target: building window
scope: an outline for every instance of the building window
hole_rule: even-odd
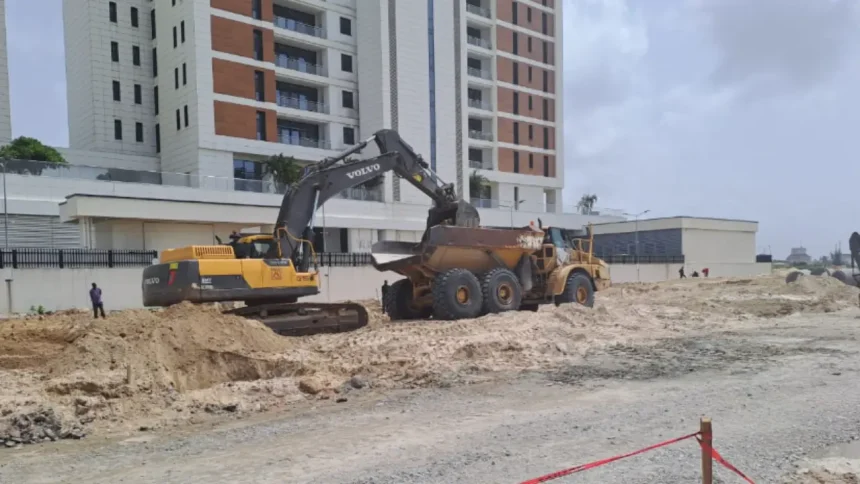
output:
[[[135,7],[131,7],[130,9],[130,13],[131,25],[134,27],[139,27],[138,9]]]
[[[188,107],[186,104],[183,108],[184,118],[184,126],[187,127],[189,126],[189,112]]]
[[[176,6],[176,0],[172,0],[172,6]]]
[[[542,13],[542,32],[544,35],[548,35],[548,17],[547,13]]]
[[[520,200],[519,193],[519,187],[514,186],[514,209],[517,210],[519,209]]]
[[[116,2],[111,1],[110,3],[109,1],[109,16],[110,22],[115,23],[117,23],[117,6]]]
[[[257,111],[256,116],[256,129],[257,139],[265,141],[267,140],[266,131],[266,113],[262,111]]]
[[[544,135],[543,145],[544,149],[550,149],[550,137],[549,128],[544,126],[543,131],[543,137]]]
[[[543,73],[543,91],[545,92],[549,92],[548,85],[548,71],[544,70]]]
[[[519,123],[514,121],[513,126],[513,136],[514,144],[519,144]]]
[[[532,51],[532,37],[528,36],[527,39],[527,50],[530,54]]]
[[[134,87],[134,96],[135,104],[142,104],[142,86],[139,84],[135,84]]]
[[[349,145],[355,145],[355,132],[354,128],[350,127],[343,127],[343,140],[344,144]]]
[[[185,24],[183,19],[180,24],[180,30],[181,42],[184,43],[185,43],[186,39],[185,28]]]
[[[514,55],[518,55],[518,34],[517,32],[513,32],[512,37],[512,43],[513,53]]]
[[[174,48],[178,47],[178,30],[176,26],[174,26],[172,30],[173,34],[173,44]]]
[[[261,0],[252,0],[252,16],[254,19],[261,20]]]
[[[154,39],[156,38],[156,16],[155,9],[153,9],[150,14],[151,22],[151,38]]]
[[[157,50],[158,49],[154,48],[153,48],[152,52],[153,60],[153,77],[157,77],[158,75],[157,51]]]
[[[534,134],[533,133],[533,125],[529,125],[528,128],[528,136],[530,141],[534,140],[533,139]]]
[[[158,115],[159,113],[159,90],[158,86],[155,86],[153,92],[154,106],[155,114]]]
[[[528,101],[528,110],[531,112],[533,109],[533,97],[530,95],[529,94]]]
[[[265,100],[265,79],[263,71],[255,71],[254,74],[255,94],[255,98],[257,101],[264,102]]]
[[[519,24],[518,23],[518,3],[514,1],[514,2],[511,3],[512,13],[512,23],[515,25]]]
[[[136,66],[140,66],[141,64],[140,54],[140,50],[139,46],[134,46],[132,47],[133,59],[133,64]]]
[[[514,173],[518,173],[520,172],[519,161],[519,152],[514,151],[513,156],[513,171]]]
[[[112,83],[113,100],[116,101],[121,101],[121,89],[120,82],[115,80]]]
[[[155,128],[156,148],[156,152],[160,154],[161,148],[160,126],[161,125],[157,124],[156,123]]]
[[[527,7],[527,22],[530,23],[532,22],[532,11],[531,7]]]
[[[515,92],[513,94],[513,113],[515,114],[519,114],[519,93]]]
[[[519,69],[519,65],[516,61],[512,63],[513,69],[513,84],[518,85],[519,83],[519,78],[518,73]]]
[[[543,63],[545,64],[549,64],[549,47],[547,41],[543,41]]]
[[[122,140],[122,124],[121,120],[115,118],[114,123],[114,134],[115,140]]]
[[[531,83],[532,81],[533,75],[532,77],[533,71],[532,66],[528,66],[527,71],[528,83]]]
[[[186,63],[183,63],[182,66],[182,83],[183,85],[187,85],[187,68]]]
[[[352,109],[354,109],[354,93],[350,91],[345,91],[345,89],[342,93],[342,107]]]
[[[119,62],[119,47],[117,42],[113,41],[111,43],[111,58],[113,62]]]
[[[136,141],[141,143],[144,141],[143,124],[139,122],[137,122],[135,126]]]
[[[178,89],[179,87],[179,69],[177,66],[174,71],[175,85],[175,89]]]
[[[345,54],[341,54],[341,70],[345,72],[353,72],[353,68],[352,61],[353,61],[352,56]]]
[[[543,99],[542,103],[543,105],[543,120],[549,120],[549,110],[548,108],[549,104],[547,99]]]
[[[544,165],[543,170],[545,178],[550,176],[549,163],[549,156],[545,155],[543,159],[543,163]]]
[[[352,34],[352,25],[350,19],[344,17],[340,17],[340,33],[344,35],[351,36]]]
[[[175,114],[176,129],[178,132],[181,128],[181,118],[180,109],[176,109]]]
[[[533,153],[529,153],[529,163],[528,161],[529,166],[529,170],[531,170],[534,168],[534,164]]]
[[[254,58],[257,60],[263,60],[263,35],[261,30],[255,29],[253,31],[253,36]]]

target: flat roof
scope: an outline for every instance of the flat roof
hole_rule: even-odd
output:
[[[729,222],[752,223],[758,223],[757,221],[744,219],[709,217],[698,217],[692,216],[680,215],[678,216],[649,218],[645,219],[639,219],[640,223],[644,222],[666,220],[688,219],[722,221]],[[612,224],[635,223],[635,220],[626,220],[623,221],[595,223],[592,225],[607,225]]]

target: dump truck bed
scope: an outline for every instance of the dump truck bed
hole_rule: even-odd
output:
[[[438,272],[457,267],[465,268],[478,272],[500,266],[499,262],[510,268],[514,267],[524,254],[530,254],[542,247],[544,234],[529,228],[509,229],[471,228],[439,225],[431,228],[423,241],[418,243],[389,241],[381,241],[374,244],[371,250],[373,265],[379,271],[391,271],[407,276],[418,267]]]

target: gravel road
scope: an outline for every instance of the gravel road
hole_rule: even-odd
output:
[[[714,420],[715,446],[728,459],[760,483],[778,483],[801,459],[821,453],[825,447],[860,438],[860,387],[857,383],[860,366],[860,312],[852,310],[836,314],[800,315],[763,322],[759,328],[742,332],[714,332],[638,346],[615,346],[596,351],[559,372],[512,376],[496,383],[410,392],[350,394],[348,403],[322,405],[288,415],[268,415],[191,432],[143,432],[131,437],[32,446],[0,453],[0,482],[179,483],[243,482],[266,483],[514,483],[569,466],[621,453],[697,430],[699,416],[708,415]],[[666,483],[699,482],[699,446],[689,441],[554,482],[601,483]],[[717,470],[718,482],[742,482],[721,468]]]

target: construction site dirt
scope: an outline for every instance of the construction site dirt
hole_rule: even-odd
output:
[[[802,277],[788,285],[782,275],[744,279],[688,279],[656,284],[619,285],[599,293],[594,309],[572,304],[451,322],[389,322],[374,301],[364,301],[372,316],[368,326],[353,332],[289,338],[278,336],[257,322],[220,314],[220,308],[183,305],[157,311],[139,310],[111,313],[106,320],[92,320],[88,313],[73,312],[0,321],[0,448],[0,482],[273,482],[356,483],[517,482],[564,467],[618,454],[695,430],[703,414],[714,419],[715,444],[722,454],[758,482],[858,483],[860,402],[860,313],[857,290],[829,277]],[[695,482],[699,477],[699,447],[686,443],[588,472],[558,482]]]

